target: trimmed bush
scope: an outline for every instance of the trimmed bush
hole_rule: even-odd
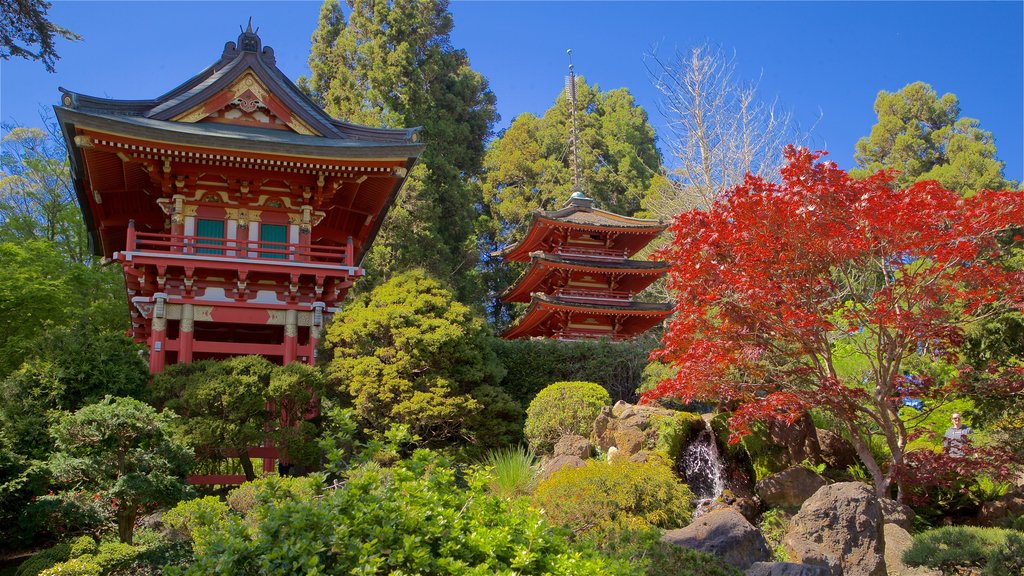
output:
[[[95,540],[90,536],[81,536],[71,541],[70,558],[77,558],[87,554],[94,554],[98,551],[99,546]]]
[[[285,499],[305,499],[312,498],[320,488],[320,481],[314,477],[283,477],[272,475],[251,482],[247,482],[231,491],[227,497],[227,502],[231,509],[244,515],[248,514],[262,497],[274,501]]]
[[[671,529],[687,525],[692,515],[692,493],[686,485],[680,482],[667,462],[656,457],[644,463],[590,461],[583,467],[560,470],[538,485],[532,501],[542,509],[552,522],[568,527],[578,534],[597,528],[616,525],[639,529],[654,527]]]
[[[944,574],[958,573],[963,570],[984,568],[983,576],[1007,576],[1011,574],[1020,574],[1024,564],[1024,541],[1020,532],[1006,529],[953,526],[925,531],[915,536],[912,546],[904,553],[903,560],[908,566],[923,566],[942,570]]]
[[[585,437],[589,436],[594,421],[603,406],[610,405],[611,399],[607,391],[599,385],[591,382],[556,382],[541,390],[531,402],[528,409],[524,432],[531,448],[538,454],[550,454],[558,440],[567,433],[577,434]]]
[[[63,542],[36,554],[21,564],[16,572],[16,576],[36,576],[41,572],[61,562],[65,562],[71,558],[71,553],[72,547],[71,543]]]
[[[101,576],[103,572],[102,568],[94,561],[94,556],[90,555],[86,555],[79,558],[75,558],[62,563],[57,564],[47,569],[40,572],[38,576]]]
[[[204,544],[201,536],[203,529],[216,525],[225,519],[230,509],[228,505],[215,496],[204,497],[181,502],[162,516],[164,524],[192,541],[197,548],[202,548]]]

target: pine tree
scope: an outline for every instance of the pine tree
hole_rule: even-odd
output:
[[[463,299],[473,292],[472,272],[477,259],[473,225],[476,218],[475,194],[467,181],[479,173],[484,153],[484,142],[497,118],[495,97],[484,77],[472,69],[466,52],[453,47],[449,37],[454,23],[446,0],[347,0],[347,18],[336,0],[327,0],[322,8],[310,56],[311,77],[299,83],[330,114],[343,120],[381,127],[420,127],[427,147],[419,164],[412,172],[365,262],[371,281],[361,287],[366,289],[414,266],[427,266],[431,272],[454,283]]]

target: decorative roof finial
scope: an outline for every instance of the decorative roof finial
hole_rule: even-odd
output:
[[[572,123],[571,130],[571,144],[573,179],[573,188],[575,192],[580,192],[581,186],[580,182],[581,178],[578,155],[578,133],[576,115],[576,84],[572,59],[572,49],[568,49],[567,53],[569,60],[569,76],[566,80],[566,98],[570,106]]]
[[[252,23],[252,18],[250,15],[246,29],[242,31],[238,39],[238,49],[242,51],[259,52],[261,45],[261,41],[258,35],[259,27],[253,32]]]

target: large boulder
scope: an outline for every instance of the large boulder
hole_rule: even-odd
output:
[[[978,523],[983,526],[1003,526],[1012,518],[1019,518],[1024,516],[1024,492],[1018,492],[1014,491],[1007,493],[992,501],[986,502],[981,506],[978,517]]]
[[[880,498],[879,501],[882,509],[884,521],[887,524],[891,523],[899,526],[908,532],[913,529],[913,522],[916,515],[913,509],[907,505],[888,498]]]
[[[831,469],[845,471],[849,466],[856,465],[858,458],[855,449],[851,443],[840,435],[825,429],[816,429],[817,440],[820,448],[820,456],[822,461]]]
[[[870,487],[860,482],[847,482],[824,486],[805,502],[797,514],[792,518],[783,543],[790,558],[797,559],[801,563],[825,566],[829,568],[831,576],[886,576],[884,553],[883,512],[878,498]]]
[[[886,523],[883,529],[884,533],[885,549],[884,556],[888,576],[941,576],[942,572],[925,567],[910,567],[903,563],[902,556],[913,544],[913,537],[902,527],[893,523]]]
[[[593,454],[593,446],[587,438],[574,434],[566,434],[559,439],[554,448],[553,457],[562,456],[573,456],[582,459],[589,459]]]
[[[769,507],[779,507],[791,509],[799,508],[804,502],[826,484],[826,480],[818,474],[802,466],[793,466],[781,472],[767,476],[756,483],[755,490],[760,499]]]
[[[537,477],[538,482],[545,480],[558,471],[562,469],[568,469],[581,467],[585,465],[585,460],[576,456],[566,455],[562,455],[545,459],[542,463],[540,472]]]
[[[684,444],[697,430],[702,429],[704,425],[699,415],[671,410],[657,406],[641,405],[632,405],[619,400],[612,408],[605,407],[595,420],[590,441],[606,453],[613,445],[617,449],[621,458],[629,459],[642,451],[660,451],[675,459]]]
[[[745,576],[829,576],[829,571],[826,567],[803,564],[798,564],[786,562],[756,562],[745,572]]]
[[[686,547],[703,552],[717,555],[726,563],[741,570],[747,569],[755,562],[766,561],[771,558],[771,553],[762,534],[736,510],[729,508],[722,508],[710,512],[698,518],[684,528],[666,531],[662,538],[663,542]]]
[[[820,462],[820,447],[818,442],[817,431],[809,414],[806,413],[790,425],[781,421],[773,420],[766,421],[768,441],[780,449],[787,466],[794,466],[806,461],[814,463]]]

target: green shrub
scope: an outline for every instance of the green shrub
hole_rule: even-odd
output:
[[[777,562],[789,562],[789,556],[783,544],[783,539],[789,527],[790,522],[790,518],[784,510],[780,508],[771,508],[763,513],[758,523],[758,527],[772,551],[773,560]]]
[[[315,477],[283,477],[271,475],[241,485],[230,492],[227,497],[227,502],[233,511],[246,515],[255,507],[260,498],[269,498],[273,500],[277,500],[293,498],[304,499],[312,498],[319,489],[320,481]]]
[[[1009,531],[1006,536],[1005,545],[997,548],[989,555],[985,570],[986,576],[1008,575],[1019,575],[1024,576],[1024,532],[1016,531]]]
[[[601,408],[610,404],[611,400],[607,391],[599,385],[591,382],[556,382],[541,390],[529,405],[524,431],[531,448],[540,455],[550,453],[558,439],[568,433],[589,436],[594,420],[600,412]]]
[[[36,576],[42,571],[62,562],[66,562],[70,557],[72,547],[70,543],[64,542],[47,549],[36,554],[21,564],[16,572],[16,576]]]
[[[229,506],[213,495],[181,502],[162,516],[164,524],[192,541],[198,549],[205,545],[201,536],[203,529],[210,527],[224,520],[229,512]]]
[[[537,474],[536,458],[534,454],[524,447],[519,446],[496,450],[489,453],[486,462],[490,479],[488,487],[492,494],[501,498],[509,498],[527,495],[531,492],[535,478]]]
[[[987,576],[1007,576],[1021,573],[1019,567],[1016,572],[1003,570],[1008,566],[1020,565],[1024,556],[1020,555],[1024,548],[1024,542],[1021,538],[1021,533],[1007,529],[955,526],[938,528],[915,535],[912,546],[904,553],[903,560],[908,566],[923,566],[942,570],[944,574],[958,573],[966,569],[976,569],[987,567],[983,574]]]
[[[538,485],[533,497],[534,503],[543,509],[552,522],[568,527],[578,534],[593,528],[611,524],[641,528],[651,527],[676,528],[687,524],[692,514],[692,493],[686,485],[680,482],[667,462],[654,458],[645,463],[621,462],[611,463],[592,461],[580,468],[560,470]]]
[[[641,386],[641,378],[651,350],[659,344],[659,337],[654,330],[629,342],[583,341],[577,342],[555,341],[541,339],[529,340],[525,339],[513,340],[495,339],[492,345],[499,360],[507,372],[499,384],[516,400],[525,406],[540,391],[552,382],[563,381],[586,381],[598,383],[609,392],[613,401],[622,400],[635,402],[637,389]]]
[[[98,551],[99,546],[95,540],[90,536],[81,536],[71,541],[70,558],[77,558],[87,554],[94,554]]]
[[[630,574],[642,574],[646,576],[742,576],[742,572],[726,564],[717,556],[670,544],[661,541],[661,531],[653,528],[640,529],[630,528],[619,525],[610,525],[604,528],[592,530],[580,538],[580,544],[594,547],[609,558],[620,562],[626,566]]]
[[[295,573],[342,574],[548,574],[557,575],[624,574],[595,552],[570,548],[562,531],[551,526],[522,499],[503,500],[487,494],[487,475],[475,471],[458,481],[450,463],[430,451],[420,450],[388,469],[371,462],[352,467],[342,484],[316,498],[298,498],[275,501],[257,497],[249,515],[260,520],[252,525],[233,514],[210,534],[209,552],[197,552],[195,561],[188,569],[187,574],[288,574]]]
[[[72,559],[58,564],[39,572],[39,576],[101,576],[103,572],[102,568],[95,562],[95,557],[91,555],[86,555],[81,557]]]
[[[138,552],[131,561],[113,568],[105,576],[160,576],[175,569],[185,569],[194,562],[194,557],[192,547],[188,541],[162,541],[146,547]]]
[[[677,411],[670,417],[655,416],[654,421],[657,427],[658,435],[656,450],[664,453],[673,461],[677,461],[687,443],[701,431],[705,429],[705,423],[700,415],[691,412]]]

